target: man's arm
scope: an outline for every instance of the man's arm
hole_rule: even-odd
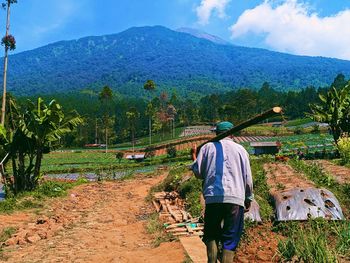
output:
[[[199,152],[197,157],[196,153],[197,151],[197,146],[195,145],[193,145],[192,150],[192,158],[194,162],[192,164],[190,168],[193,172],[196,178],[203,179],[203,176],[201,175],[200,166],[201,168],[202,158],[202,148]]]
[[[253,192],[253,182],[251,170],[249,158],[249,157],[248,153],[247,156],[245,164],[246,181],[245,192],[245,209],[248,210],[249,210],[251,203],[254,197]]]

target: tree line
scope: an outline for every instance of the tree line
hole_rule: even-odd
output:
[[[168,92],[157,92],[156,83],[150,80],[136,92],[148,91],[148,96],[140,98],[125,97],[113,92],[108,86],[103,87],[99,92],[87,91],[42,96],[47,101],[54,99],[60,103],[65,110],[76,110],[84,120],[84,124],[79,126],[75,133],[65,136],[63,141],[66,147],[81,146],[89,143],[114,144],[129,141],[133,141],[137,138],[158,134],[161,138],[170,133],[173,134],[174,127],[203,124],[213,124],[221,120],[228,120],[237,124],[254,115],[277,105],[283,107],[285,119],[303,118],[307,114],[311,114],[310,104],[317,104],[321,102],[319,95],[326,95],[331,88],[338,90],[345,86],[347,82],[343,74],[338,74],[330,86],[321,88],[307,87],[298,91],[277,91],[266,82],[257,90],[243,88],[223,93],[216,93],[199,98],[190,96],[184,97],[178,96],[175,90]],[[28,98],[21,97],[18,101],[24,101]]]

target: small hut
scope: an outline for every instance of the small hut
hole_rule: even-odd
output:
[[[125,158],[128,160],[134,160],[138,162],[140,162],[144,160],[145,158],[145,154],[134,154],[130,155],[127,155]]]
[[[254,153],[255,155],[270,154],[276,154],[278,153],[281,146],[280,142],[276,141],[277,142],[251,142],[250,146],[254,148]]]

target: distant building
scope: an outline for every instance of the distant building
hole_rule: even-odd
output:
[[[252,142],[251,141],[250,146],[254,148],[254,153],[255,155],[270,154],[276,154],[278,153],[281,146],[281,143],[277,141],[275,142]]]
[[[127,155],[126,158],[127,159],[129,160],[142,161],[145,159],[145,154],[136,154],[132,155]]]

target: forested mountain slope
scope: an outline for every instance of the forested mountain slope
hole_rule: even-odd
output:
[[[103,85],[108,85],[113,89],[124,95],[138,97],[144,94],[142,87],[144,82],[148,79],[153,79],[161,89],[177,89],[179,94],[183,95],[192,93],[201,95],[243,87],[260,88],[265,81],[278,90],[285,90],[298,89],[311,85],[318,87],[328,85],[338,73],[342,72],[346,76],[350,75],[350,61],[318,57],[297,56],[260,49],[240,47],[232,45],[218,44],[206,39],[196,37],[188,33],[178,32],[160,26],[132,28],[118,34],[83,38],[76,40],[58,42],[33,50],[20,53],[10,56],[9,60],[8,83],[9,90],[17,95],[28,95],[48,93],[67,92],[86,88],[100,90]]]

